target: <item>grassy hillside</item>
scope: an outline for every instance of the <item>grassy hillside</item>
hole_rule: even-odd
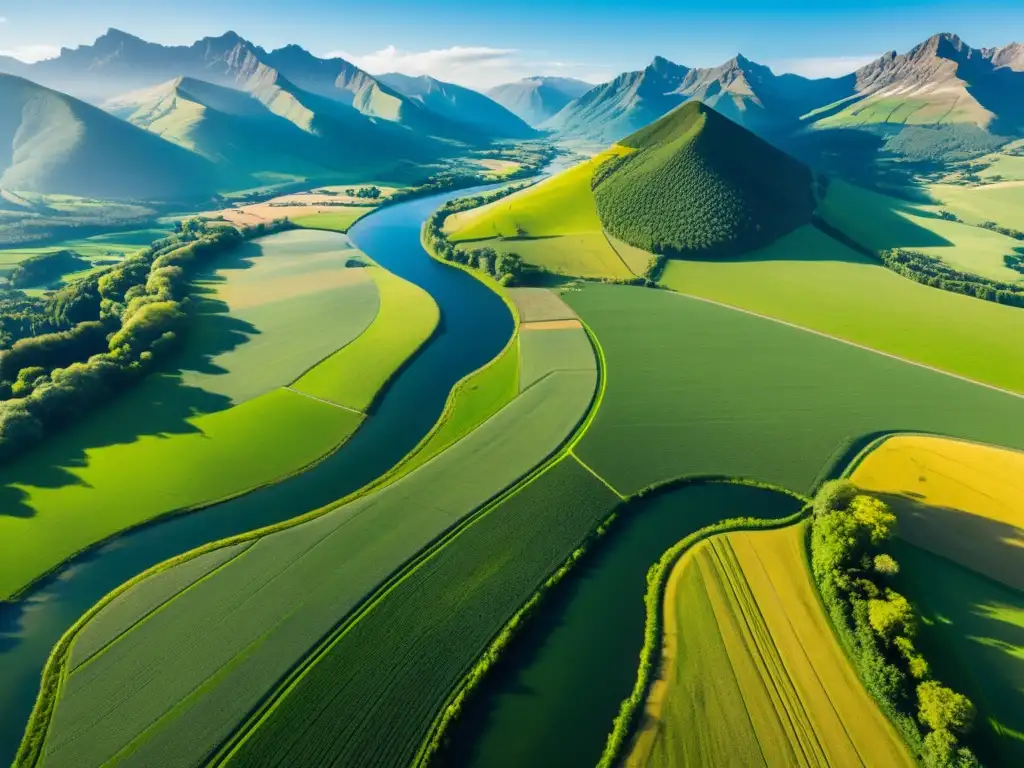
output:
[[[765,244],[809,220],[814,204],[811,173],[807,168],[700,102],[689,102],[619,143],[635,150],[601,177],[594,192],[601,221],[610,233],[636,247],[673,256],[705,258],[726,256]]]
[[[165,141],[81,101],[14,76],[0,74],[0,187],[20,191],[69,194],[85,197],[116,199],[175,199],[207,194],[215,188],[213,166],[202,157]]]

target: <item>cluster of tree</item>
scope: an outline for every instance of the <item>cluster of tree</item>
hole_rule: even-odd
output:
[[[7,247],[41,241],[77,239],[113,230],[140,227],[153,223],[155,212],[151,207],[137,204],[105,202],[101,204],[57,208],[51,208],[41,200],[11,211],[11,215],[7,215],[0,219],[0,246]]]
[[[115,267],[68,286],[67,294],[50,302],[49,311],[54,321],[69,328],[20,339],[0,354],[0,432],[0,460],[16,455],[48,433],[64,426],[102,400],[151,370],[175,345],[188,320],[188,277],[197,267],[248,239],[291,226],[284,220],[241,231],[231,226],[215,225],[197,218],[183,222],[174,235],[160,240]]]
[[[90,262],[71,250],[62,249],[55,251],[34,255],[20,262],[12,271],[9,277],[10,284],[17,288],[31,287],[47,285],[58,281],[64,274],[85,269],[91,266]]]
[[[989,230],[994,231],[1017,240],[1024,240],[1024,231],[998,225],[995,221],[985,221],[978,226]]]
[[[950,211],[946,210],[941,210],[938,214],[939,218],[949,221],[958,222],[960,221],[959,217],[954,213]]]
[[[959,741],[971,728],[975,710],[969,698],[953,691],[932,678],[929,665],[914,644],[918,620],[908,600],[889,586],[900,570],[897,561],[886,550],[895,528],[896,518],[882,501],[860,493],[848,480],[827,482],[815,497],[811,533],[812,570],[824,604],[851,654],[865,685],[911,742],[919,745],[926,768],[971,768],[978,765],[975,755]]]
[[[694,129],[676,138],[645,146],[630,155],[603,164],[598,170],[594,192],[600,219],[607,232],[632,245],[655,253],[684,258],[721,258],[764,245],[809,220],[814,209],[813,176],[805,166],[727,120],[720,120],[712,128]]]
[[[431,214],[424,226],[424,242],[439,258],[485,272],[503,285],[510,286],[520,284],[524,273],[524,266],[521,258],[518,254],[499,251],[490,247],[486,247],[467,251],[459,249],[447,239],[443,230],[444,223],[448,216],[493,202],[523,189],[527,184],[506,186],[489,194],[451,200]]]
[[[380,198],[382,193],[379,187],[375,186],[370,186],[357,189],[353,188],[348,188],[344,191],[347,196],[352,197],[371,199],[375,200]]]
[[[881,251],[878,255],[886,267],[908,278],[933,287],[1011,306],[1024,307],[1024,286],[996,281],[949,267],[939,259],[914,251],[896,248]]]
[[[1020,253],[1016,253],[1012,254],[1008,254],[1003,256],[1004,265],[1011,269],[1024,273],[1024,254]]]
[[[947,162],[968,159],[994,151],[1005,142],[1004,138],[996,136],[973,124],[947,124],[934,126],[901,126],[898,130],[888,126],[879,126],[875,129],[884,133],[884,150],[901,156],[913,162]]]

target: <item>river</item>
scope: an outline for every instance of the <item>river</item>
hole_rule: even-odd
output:
[[[305,472],[280,483],[200,511],[173,517],[124,535],[73,560],[36,585],[17,602],[0,604],[0,763],[14,757],[37,694],[42,669],[50,651],[64,632],[87,610],[112,589],[151,566],[203,544],[297,516],[341,498],[383,474],[412,449],[437,421],[453,384],[491,359],[505,346],[513,330],[513,320],[503,300],[470,275],[432,260],[420,246],[420,228],[430,212],[448,199],[487,189],[483,187],[435,195],[381,209],[353,226],[348,235],[358,247],[385,268],[428,291],[442,311],[438,332],[386,388],[362,426],[338,452]]]

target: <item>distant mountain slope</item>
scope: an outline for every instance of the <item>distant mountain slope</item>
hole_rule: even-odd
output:
[[[377,76],[378,80],[408,98],[423,105],[428,110],[456,122],[472,126],[494,137],[523,139],[536,137],[538,133],[520,118],[487,96],[467,88],[444,82],[425,75],[414,77],[398,73]]]
[[[572,78],[536,76],[494,87],[486,91],[486,95],[535,128],[557,113],[571,101],[593,88],[593,84]]]
[[[810,169],[706,105],[693,100],[618,143],[636,151],[610,161],[594,175],[597,210],[605,230],[635,247],[672,256],[705,258],[728,256],[763,245],[808,221],[815,206]]]
[[[556,131],[564,135],[609,143],[633,132],[657,119],[687,99],[677,92],[690,69],[658,56],[643,70],[625,73],[607,83],[595,87],[569,103],[539,127]]]
[[[215,183],[213,166],[202,158],[83,102],[16,76],[0,74],[0,187],[16,190],[116,199],[175,199],[212,192]]]
[[[1024,133],[1024,69],[1020,46],[1016,44],[997,49],[974,50],[955,35],[945,33],[931,37],[904,55],[891,51],[853,74],[849,80],[850,92],[845,98],[820,108],[807,116],[807,121],[819,128],[883,125],[956,125],[973,126],[988,132],[1015,135]]]
[[[125,93],[148,89],[184,76],[227,87],[261,93],[261,99],[276,111],[297,113],[293,101],[300,101],[308,111],[310,100],[298,95],[297,90],[333,103],[337,103],[374,120],[372,124],[394,123],[421,134],[456,141],[481,142],[481,135],[414,102],[341,58],[319,59],[295,44],[269,52],[232,32],[215,37],[204,38],[188,46],[165,46],[147,41],[112,28],[92,44],[62,50],[58,57],[26,66],[25,76],[45,85],[98,104]],[[282,92],[284,105],[272,105],[277,93]]]

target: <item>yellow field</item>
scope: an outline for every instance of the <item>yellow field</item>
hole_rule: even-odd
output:
[[[711,538],[691,550],[673,570],[666,593],[664,670],[649,699],[644,727],[626,762],[630,766],[755,765],[780,766],[910,766],[914,764],[895,731],[864,689],[833,634],[810,581],[804,545],[804,525],[773,531],[739,532]]]
[[[862,460],[851,475],[851,480],[862,488],[885,498],[898,516],[898,533],[907,541],[934,552],[1017,589],[1024,588],[1024,453],[1001,448],[945,438],[920,435],[899,435],[886,440]]]

